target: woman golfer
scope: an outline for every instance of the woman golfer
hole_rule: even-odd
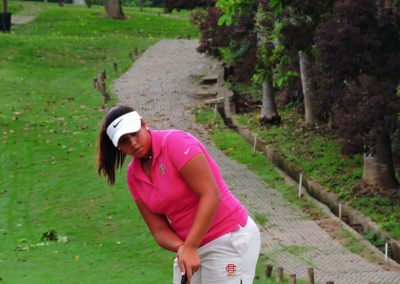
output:
[[[101,130],[98,151],[98,172],[108,178],[108,182],[113,185],[115,181],[115,171],[123,165],[126,155],[134,157],[127,170],[127,183],[138,208],[158,245],[163,248],[178,253],[174,263],[174,283],[181,283],[181,277],[186,274],[189,283],[247,284],[252,283],[260,248],[260,235],[257,226],[248,215],[245,209],[229,190],[222,177],[216,163],[211,157],[201,142],[188,133],[177,130],[151,130],[138,113],[128,106],[116,106],[107,113]]]

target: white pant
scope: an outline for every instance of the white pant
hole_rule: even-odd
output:
[[[257,226],[249,216],[246,226],[218,238],[199,248],[198,252],[200,259],[200,269],[192,276],[191,284],[241,284],[252,284],[254,279],[256,266],[260,250],[260,234]],[[181,273],[176,257],[174,263],[174,284],[181,284]]]

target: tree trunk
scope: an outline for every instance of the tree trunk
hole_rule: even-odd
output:
[[[299,58],[301,78],[304,100],[305,120],[306,124],[317,124],[319,121],[317,115],[316,108],[314,104],[314,95],[312,77],[311,79],[312,65],[313,63],[310,55],[305,52],[301,51],[299,53]]]
[[[279,123],[281,119],[278,113],[276,106],[275,100],[272,83],[272,75],[268,76],[268,75],[264,78],[263,87],[263,95],[261,111],[259,120],[261,124],[274,123]],[[266,29],[257,31],[257,42],[259,49],[262,44],[266,44],[265,40],[268,32]],[[256,17],[258,22],[262,21],[263,15],[262,5],[259,3],[257,12]],[[272,70],[266,70],[265,74],[272,74]],[[278,43],[276,39],[274,42],[275,48]]]
[[[170,0],[164,0],[163,3],[164,1],[163,7],[163,11],[165,14],[170,13],[173,11],[174,7],[174,1]]]
[[[381,186],[390,188],[398,185],[398,182],[395,176],[392,157],[391,140],[389,135],[386,133],[381,135],[377,134],[370,138],[376,140],[376,144],[374,153],[364,155],[364,168],[363,173],[362,180],[368,184]]]
[[[125,19],[121,6],[121,1],[119,0],[106,0],[105,8],[107,17],[114,19]]]
[[[263,85],[263,95],[262,106],[260,116],[260,122],[265,124],[266,123],[279,123],[280,121],[280,117],[278,114],[275,102],[272,85],[270,82],[264,80]]]
[[[8,0],[3,0],[3,13],[7,13],[8,11]]]

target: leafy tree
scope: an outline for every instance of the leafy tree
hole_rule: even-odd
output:
[[[218,21],[222,13],[220,9],[213,7],[207,8],[207,13],[202,13],[201,11],[197,11],[194,13],[192,13],[192,23],[199,25],[200,33],[201,31],[200,40],[200,46],[196,49],[202,53],[207,53],[220,59],[221,55],[218,48],[229,45],[229,38],[224,34],[230,31],[228,26],[224,31],[223,27],[218,26]]]
[[[258,3],[257,0],[245,0],[236,2],[232,1],[221,0],[216,3],[216,7],[209,7],[205,16],[196,18],[200,26],[201,36],[198,51],[207,53],[221,59],[225,63],[226,75],[233,81],[242,82],[246,82],[253,76],[256,59],[257,37],[254,31],[255,15]]]
[[[276,106],[275,97],[275,91],[274,76],[277,75],[275,71],[281,55],[281,49],[282,45],[279,43],[280,29],[281,26],[279,22],[275,23],[271,8],[265,3],[260,2],[257,15],[258,50],[257,51],[257,62],[256,71],[253,78],[256,82],[261,81],[263,88],[263,94],[262,105],[259,119],[261,124],[273,123],[280,122],[280,117]]]
[[[230,80],[240,82],[248,82],[253,76],[256,62],[257,40],[257,35],[255,31],[255,20],[258,4],[258,0],[237,0],[233,1],[229,0],[218,0],[216,7],[220,9],[222,12],[218,21],[218,26],[224,29],[229,28],[232,32],[227,34],[225,29],[225,35],[229,41],[229,45],[224,47],[219,48],[223,62],[226,64],[227,70],[227,74]]]
[[[274,93],[272,82],[272,71],[264,72],[273,63],[261,64],[257,63],[262,59],[269,58],[266,52],[259,52],[261,51],[270,50],[271,38],[266,34],[268,33],[261,23],[266,22],[265,12],[263,14],[263,8],[266,4],[260,3],[256,0],[239,0],[235,1],[223,0],[219,0],[215,5],[223,11],[218,21],[219,26],[227,26],[236,28],[239,27],[247,27],[243,23],[243,19],[247,19],[250,24],[246,29],[251,29],[251,41],[235,41],[231,41],[228,47],[219,49],[222,53],[223,61],[227,63],[234,69],[241,70],[243,75],[244,74],[250,79],[256,71],[257,75],[257,81],[261,82],[263,86],[263,97],[260,118],[260,123],[276,122],[280,121],[275,102]],[[239,48],[232,46],[232,42],[239,42]],[[231,79],[236,80],[240,79],[231,75]],[[256,17],[257,22],[253,21]],[[252,67],[250,69],[244,67]],[[243,69],[247,72],[243,73]]]
[[[351,153],[364,153],[364,169],[362,180],[368,184],[375,184],[382,187],[393,187],[399,184],[394,175],[392,156],[391,139],[394,133],[399,130],[398,117],[400,110],[400,98],[396,91],[399,85],[400,71],[400,15],[398,6],[393,2],[382,0],[341,0],[336,3],[333,15],[324,23],[320,27],[316,36],[318,49],[318,60],[323,63],[319,73],[321,82],[320,87],[326,98],[331,104],[330,109],[335,115],[335,119],[339,128],[344,150]]]
[[[283,14],[285,25],[282,29],[282,44],[289,50],[298,52],[299,63],[302,86],[305,117],[305,122],[311,124],[318,123],[320,119],[319,114],[319,108],[315,91],[315,80],[313,79],[315,67],[314,48],[315,44],[314,37],[318,26],[332,10],[334,0],[276,0],[270,2],[270,5],[275,7],[275,15],[280,10],[285,11],[287,15]]]

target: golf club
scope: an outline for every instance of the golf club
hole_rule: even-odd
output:
[[[181,284],[186,284],[187,282],[187,276],[186,272],[184,276],[183,274],[181,281]]]

